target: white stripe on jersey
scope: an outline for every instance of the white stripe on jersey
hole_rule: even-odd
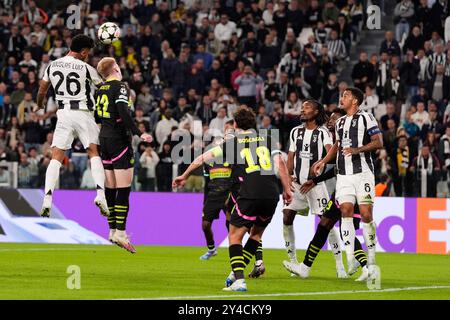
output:
[[[45,69],[43,80],[46,81],[50,81],[55,93],[55,97],[60,109],[70,109],[93,110],[94,103],[94,99],[93,95],[95,91],[95,85],[102,83],[102,80],[95,69],[84,61],[77,59],[71,56],[66,56],[50,63],[46,70]]]

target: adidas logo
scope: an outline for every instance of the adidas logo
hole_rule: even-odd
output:
[[[366,200],[372,200],[372,198],[370,194],[367,195],[363,198]]]

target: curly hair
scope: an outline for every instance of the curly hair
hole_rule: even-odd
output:
[[[245,107],[241,106],[234,114],[234,118],[236,125],[239,129],[245,130],[252,129],[256,129],[256,116],[252,109]]]

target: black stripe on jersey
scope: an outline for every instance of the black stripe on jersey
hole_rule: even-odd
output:
[[[341,118],[337,124],[338,128],[337,132],[338,136],[335,138],[340,140],[341,141],[339,145],[338,152],[338,160],[337,158],[338,170],[339,174],[344,175],[346,174],[345,161],[342,151],[342,140],[344,139],[343,135],[344,133],[345,117]]]
[[[70,103],[70,109],[73,110],[79,110],[79,101],[77,100],[71,100]]]
[[[50,82],[50,70],[51,64],[49,64],[47,68],[47,75],[49,79]]]
[[[309,167],[312,168],[312,165],[319,160],[319,155],[318,144],[319,136],[321,133],[321,132],[317,127],[312,133],[311,137],[310,146],[311,154],[313,155],[311,161],[310,159],[310,163]],[[313,177],[308,176],[308,179],[310,179]]]
[[[358,146],[358,139],[359,123],[361,116],[358,112],[353,117],[351,121],[351,124],[349,130],[349,137],[351,140],[352,144],[352,148],[357,148]],[[363,172],[362,171],[361,157],[359,153],[355,155],[352,155],[353,174],[359,173]]]
[[[90,93],[91,89],[90,84],[91,86],[91,77],[87,65],[86,67],[86,79],[85,84],[86,88],[87,106],[87,107],[89,111],[93,111],[94,109],[94,104],[91,98],[91,94]]]
[[[301,159],[302,158],[298,157],[298,153],[302,151],[303,147],[303,139],[305,131],[305,127],[303,126],[297,130],[296,145],[296,150],[295,155],[294,155],[296,159],[295,164],[295,169],[294,167],[295,172],[295,176],[298,178],[300,177],[301,163]]]
[[[366,162],[368,165],[373,174],[374,172],[374,167],[372,158],[372,154],[369,152],[365,152],[364,155]],[[363,145],[370,143],[371,139],[367,131],[364,133],[363,140]],[[367,128],[367,121],[365,117],[363,115],[364,127]]]

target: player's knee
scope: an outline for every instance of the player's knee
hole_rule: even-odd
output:
[[[64,159],[65,155],[65,151],[61,149],[54,147],[52,150],[52,160],[56,160],[62,163]]]
[[[294,221],[295,217],[295,212],[294,212],[291,210],[284,210],[283,213],[283,224],[286,225],[292,225]]]
[[[319,223],[320,225],[328,230],[330,230],[334,227],[335,223],[335,221],[329,218],[323,217],[322,217]]]
[[[89,158],[90,158],[94,157],[99,156],[98,148],[97,145],[93,144],[92,145],[91,143],[87,149],[87,154]]]
[[[340,208],[341,212],[343,217],[347,217],[350,216],[350,218],[353,214],[353,205],[342,204]]]
[[[211,230],[211,225],[212,225],[211,221],[203,220],[202,223],[202,227],[203,231],[207,231]]]

